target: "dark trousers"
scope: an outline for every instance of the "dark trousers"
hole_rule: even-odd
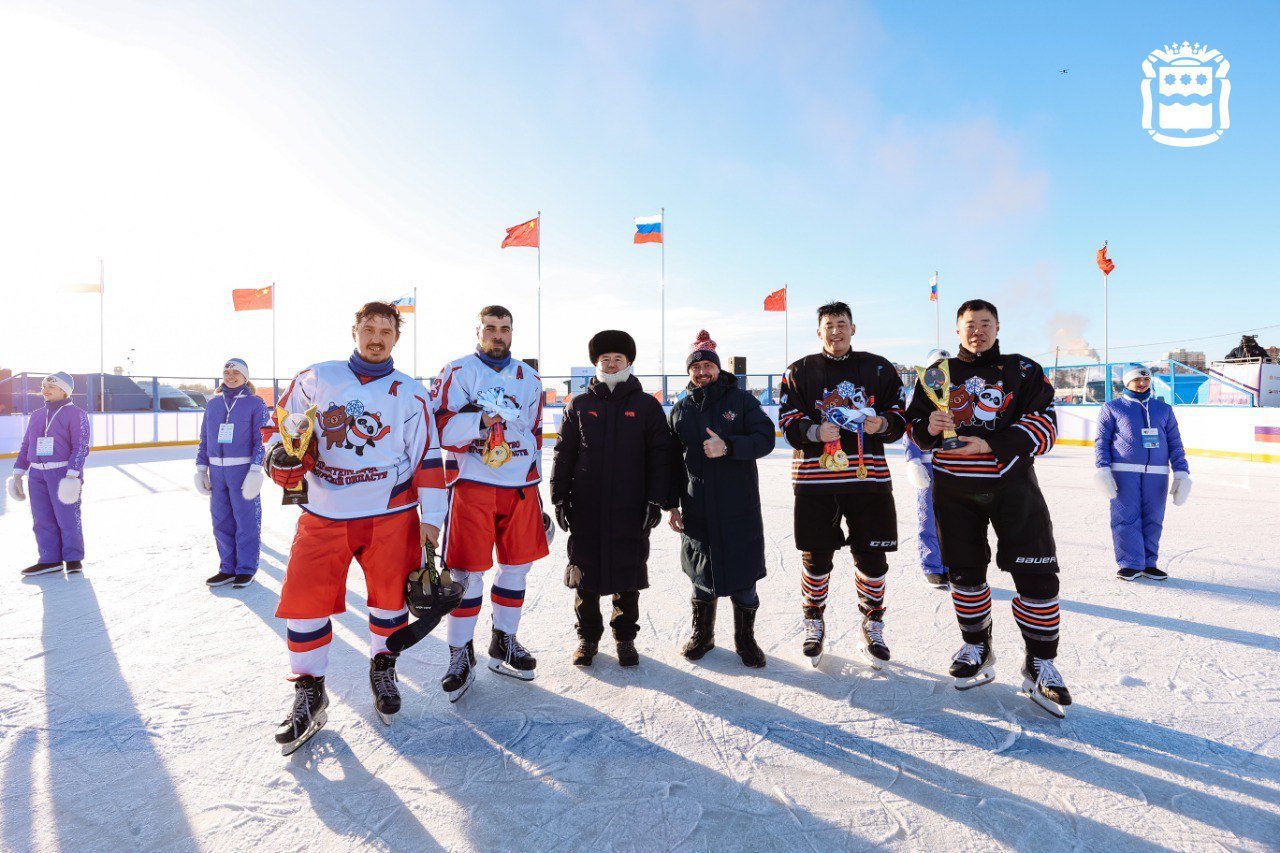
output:
[[[759,605],[759,599],[754,583],[751,587],[736,591],[727,596],[737,605],[749,609],[756,609]],[[717,597],[695,585],[693,589],[693,600],[698,601],[712,601]]]
[[[613,609],[609,624],[617,641],[633,641],[638,633],[639,607],[638,609],[639,591],[629,591],[612,595]],[[603,634],[604,627],[600,610],[601,595],[577,589],[575,601],[575,612],[577,619],[577,631],[580,638],[593,642],[599,642]]]

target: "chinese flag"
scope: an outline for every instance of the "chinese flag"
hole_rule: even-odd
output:
[[[502,240],[501,248],[514,247],[539,247],[539,217],[506,229],[506,237]]]
[[[764,311],[787,311],[787,289],[784,285],[784,287],[768,295],[764,301]]]
[[[1105,242],[1103,247],[1097,251],[1097,265],[1106,277],[1114,270],[1115,266],[1114,262],[1107,257],[1107,246]]]
[[[262,310],[269,310],[273,308],[273,285],[257,289],[233,289],[233,303],[235,311]]]

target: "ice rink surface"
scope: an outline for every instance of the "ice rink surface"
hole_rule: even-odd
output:
[[[829,652],[820,669],[812,670],[800,654],[799,556],[792,546],[789,454],[781,449],[761,463],[770,566],[756,632],[770,660],[765,670],[747,671],[732,650],[732,613],[722,606],[717,649],[694,665],[676,652],[689,626],[689,583],[678,567],[678,538],[664,525],[655,532],[650,589],[642,595],[641,666],[622,671],[607,637],[593,668],[574,668],[572,594],[562,584],[566,536],[531,573],[520,638],[540,660],[536,682],[520,683],[480,668],[470,694],[451,706],[437,685],[448,655],[440,635],[428,638],[399,661],[404,710],[388,729],[370,705],[363,576],[350,572],[347,613],[334,618],[329,726],[289,760],[281,757],[271,734],[291,703],[282,621],[273,617],[297,511],[279,507],[279,490],[267,485],[261,582],[248,589],[209,591],[202,582],[217,569],[207,503],[191,485],[194,448],[94,453],[85,477],[86,574],[21,580],[16,572],[36,559],[28,507],[0,494],[0,541],[6,564],[0,613],[0,847],[7,850],[811,850],[914,849],[1263,850],[1280,846],[1280,466],[1192,458],[1195,488],[1187,506],[1169,509],[1161,561],[1172,581],[1116,581],[1104,500],[1091,486],[1091,450],[1061,447],[1036,465],[1053,513],[1063,575],[1061,668],[1077,701],[1064,722],[1052,718],[1018,694],[1021,642],[1009,610],[1010,578],[994,569],[997,683],[960,694],[945,671],[959,640],[949,597],[924,586],[916,563],[914,501],[900,453],[892,458],[903,548],[890,558],[887,626],[894,663],[878,675],[856,656],[858,625],[851,558],[839,556],[828,608]],[[488,601],[478,627],[478,652],[488,648]]]

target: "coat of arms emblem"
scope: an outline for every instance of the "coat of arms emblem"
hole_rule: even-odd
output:
[[[1185,42],[1151,52],[1142,65],[1145,77],[1141,85],[1143,105],[1142,126],[1156,142],[1177,147],[1198,147],[1217,141],[1230,125],[1229,102],[1231,84],[1227,76],[1230,64],[1221,53],[1198,43]]]

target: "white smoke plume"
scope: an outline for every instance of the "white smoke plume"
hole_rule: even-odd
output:
[[[1068,363],[1081,360],[1100,362],[1098,351],[1090,345],[1084,336],[1084,330],[1088,323],[1088,318],[1080,314],[1060,311],[1055,313],[1049,318],[1048,325],[1051,335],[1051,341],[1059,357]]]

